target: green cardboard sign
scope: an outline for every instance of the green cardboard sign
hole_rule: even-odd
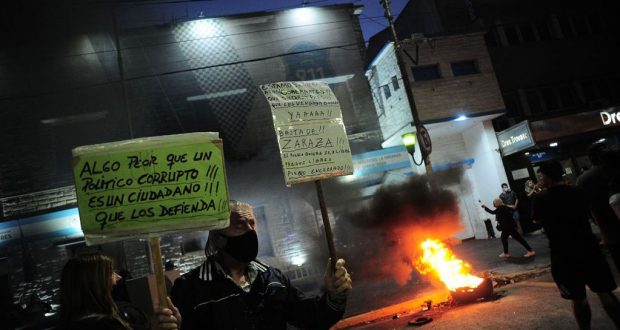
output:
[[[227,227],[229,217],[228,193],[221,140],[217,139],[217,133],[191,133],[132,140],[80,147],[73,150],[74,162],[73,168],[82,230],[89,244],[117,240],[125,236],[166,232],[198,228],[207,230]]]

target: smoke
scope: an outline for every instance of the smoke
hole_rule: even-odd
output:
[[[356,279],[384,279],[388,277],[403,285],[416,276],[415,261],[421,253],[420,243],[427,238],[443,240],[449,239],[462,230],[460,221],[458,197],[445,187],[461,182],[462,171],[449,170],[427,176],[413,175],[407,181],[400,184],[384,186],[377,191],[371,199],[365,201],[359,208],[341,216],[335,229],[338,240],[338,252],[346,257],[350,268],[357,270]]]
[[[446,186],[458,185],[463,192],[461,170],[446,170],[426,176],[413,175],[400,184],[383,185],[371,198],[363,199],[360,189],[353,189],[351,184],[335,179],[321,181],[334,233],[337,255],[347,260],[347,268],[353,272],[356,280],[381,280],[391,278],[401,285],[419,279],[414,264],[420,252],[419,243],[429,237],[441,240],[449,239],[461,230],[458,199]],[[317,213],[318,205],[317,193],[313,182],[284,188],[279,161],[273,157],[258,156],[243,162],[227,164],[230,179],[229,184],[231,196],[258,205],[268,205],[288,210],[285,215],[295,228],[294,241],[306,255],[308,263],[322,270],[328,256],[321,216]],[[272,236],[274,241],[289,237]],[[316,222],[297,222],[315,219],[316,215]],[[270,191],[257,195],[256,191]]]

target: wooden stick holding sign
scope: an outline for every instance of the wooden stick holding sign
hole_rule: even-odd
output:
[[[320,180],[338,176],[353,174],[353,164],[347,135],[342,119],[342,115],[338,100],[327,84],[319,81],[307,81],[303,82],[286,82],[274,83],[260,86],[272,110],[274,125],[277,136],[285,181],[288,186],[299,183],[314,181],[317,191],[330,256],[334,266],[336,261],[336,255],[333,238],[326,205]]]
[[[324,224],[325,236],[327,241],[328,249],[331,260],[331,267],[335,270],[337,258],[333,236],[331,226],[323,192],[321,182],[320,180],[316,180],[315,183],[321,212],[323,224]]]
[[[155,237],[151,237],[150,239],[151,255],[153,264],[153,268],[155,275],[157,290],[158,294],[159,306],[163,308],[170,308],[167,303],[167,291],[165,281],[165,275],[164,273],[162,259],[160,243],[160,237],[159,236]]]
[[[203,132],[145,138],[79,147],[73,150],[73,165],[81,227],[88,245],[103,243],[144,236],[150,237],[150,244],[160,306],[167,306],[165,279],[163,269],[159,235],[195,229],[208,230],[226,228],[229,223],[228,189],[225,173],[223,147],[217,133]]]

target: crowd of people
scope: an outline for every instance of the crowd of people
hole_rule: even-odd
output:
[[[199,266],[178,278],[169,292],[170,296],[156,311],[153,318],[146,321],[146,315],[132,314],[125,305],[114,299],[113,288],[123,278],[114,272],[112,259],[100,254],[81,255],[68,260],[62,272],[58,329],[117,329],[121,330],[156,329],[286,329],[289,324],[299,328],[328,329],[342,318],[348,293],[353,284],[342,258],[333,263],[329,259],[324,279],[324,291],[320,296],[307,297],[279,270],[257,260],[258,240],[255,215],[250,204],[237,201],[230,201],[230,225],[224,229],[210,231],[205,248],[206,259]],[[590,219],[598,225],[604,245],[611,255],[616,267],[620,272],[620,220],[618,210],[620,195],[620,165],[617,152],[608,151],[596,145],[589,153],[592,166],[580,176],[575,185],[566,181],[563,167],[558,161],[542,162],[537,171],[537,183],[530,179],[525,186],[526,197],[531,199],[531,218],[542,227],[549,241],[552,276],[563,298],[570,300],[576,321],[581,329],[590,329],[591,312],[586,293],[586,286],[598,296],[604,309],[616,326],[620,329],[620,303],[613,292],[617,287],[610,267],[591,228]],[[510,257],[507,238],[511,236],[526,249],[525,257],[533,257],[535,252],[523,237],[519,224],[518,196],[503,183],[501,195],[493,201],[494,210],[482,205],[487,212],[495,215],[501,235],[503,250],[499,257]]]
[[[620,326],[620,304],[613,291],[617,287],[611,269],[591,228],[591,219],[598,227],[603,243],[620,273],[620,214],[618,210],[620,202],[620,156],[618,151],[611,150],[600,143],[590,148],[588,157],[592,165],[579,176],[575,184],[567,182],[563,166],[557,161],[548,161],[541,164],[537,171],[537,183],[530,179],[525,183],[525,195],[530,201],[531,220],[541,226],[549,242],[552,276],[562,297],[571,301],[573,313],[580,329],[590,329],[591,311],[586,295],[586,286],[596,293],[600,300],[604,309],[618,329]],[[503,252],[499,257],[509,257],[507,238],[511,236],[525,247],[528,252],[523,257],[529,257],[535,254],[519,232],[518,199],[505,183],[501,185],[503,190],[498,199],[494,200],[495,211],[481,205],[487,212],[495,214],[499,229],[502,233]]]
[[[543,190],[534,197],[532,204],[532,215],[534,220],[541,223],[549,241],[552,276],[563,298],[570,300],[572,304],[573,312],[580,329],[590,329],[591,311],[586,295],[586,285],[598,295],[605,310],[614,323],[616,327],[620,328],[620,303],[612,291],[616,289],[616,284],[610,268],[593,233],[589,222],[592,214],[595,196],[590,195],[582,187],[567,184],[564,179],[564,170],[560,163],[556,161],[541,164],[538,171],[539,177]]]
[[[258,242],[255,217],[252,208],[249,204],[237,201],[230,201],[231,213],[229,226],[223,229],[210,231],[205,248],[206,259],[201,265],[177,279],[172,287],[170,297],[155,313],[148,328],[159,329],[286,329],[288,324],[301,328],[328,329],[343,317],[348,293],[353,284],[342,258],[334,262],[328,261],[324,279],[324,292],[320,296],[308,297],[291,284],[287,276],[277,269],[257,260]],[[61,277],[59,330],[87,329],[136,330],[144,325],[139,317],[133,317],[113,299],[113,289],[121,277],[113,271],[113,261],[102,254],[85,254],[70,259],[64,266]]]

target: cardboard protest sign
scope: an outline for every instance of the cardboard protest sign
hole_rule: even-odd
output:
[[[157,233],[199,228],[205,230],[228,227],[229,211],[227,185],[222,144],[215,133],[190,133],[138,139],[80,147],[73,149],[73,167],[79,210],[81,227],[89,244],[117,240],[131,235]]]
[[[279,145],[285,179],[287,185],[329,178],[336,176],[348,175],[353,173],[353,167],[350,149],[338,101],[328,85],[321,82],[311,81],[309,82],[285,82],[262,85],[261,88],[271,107]]]

